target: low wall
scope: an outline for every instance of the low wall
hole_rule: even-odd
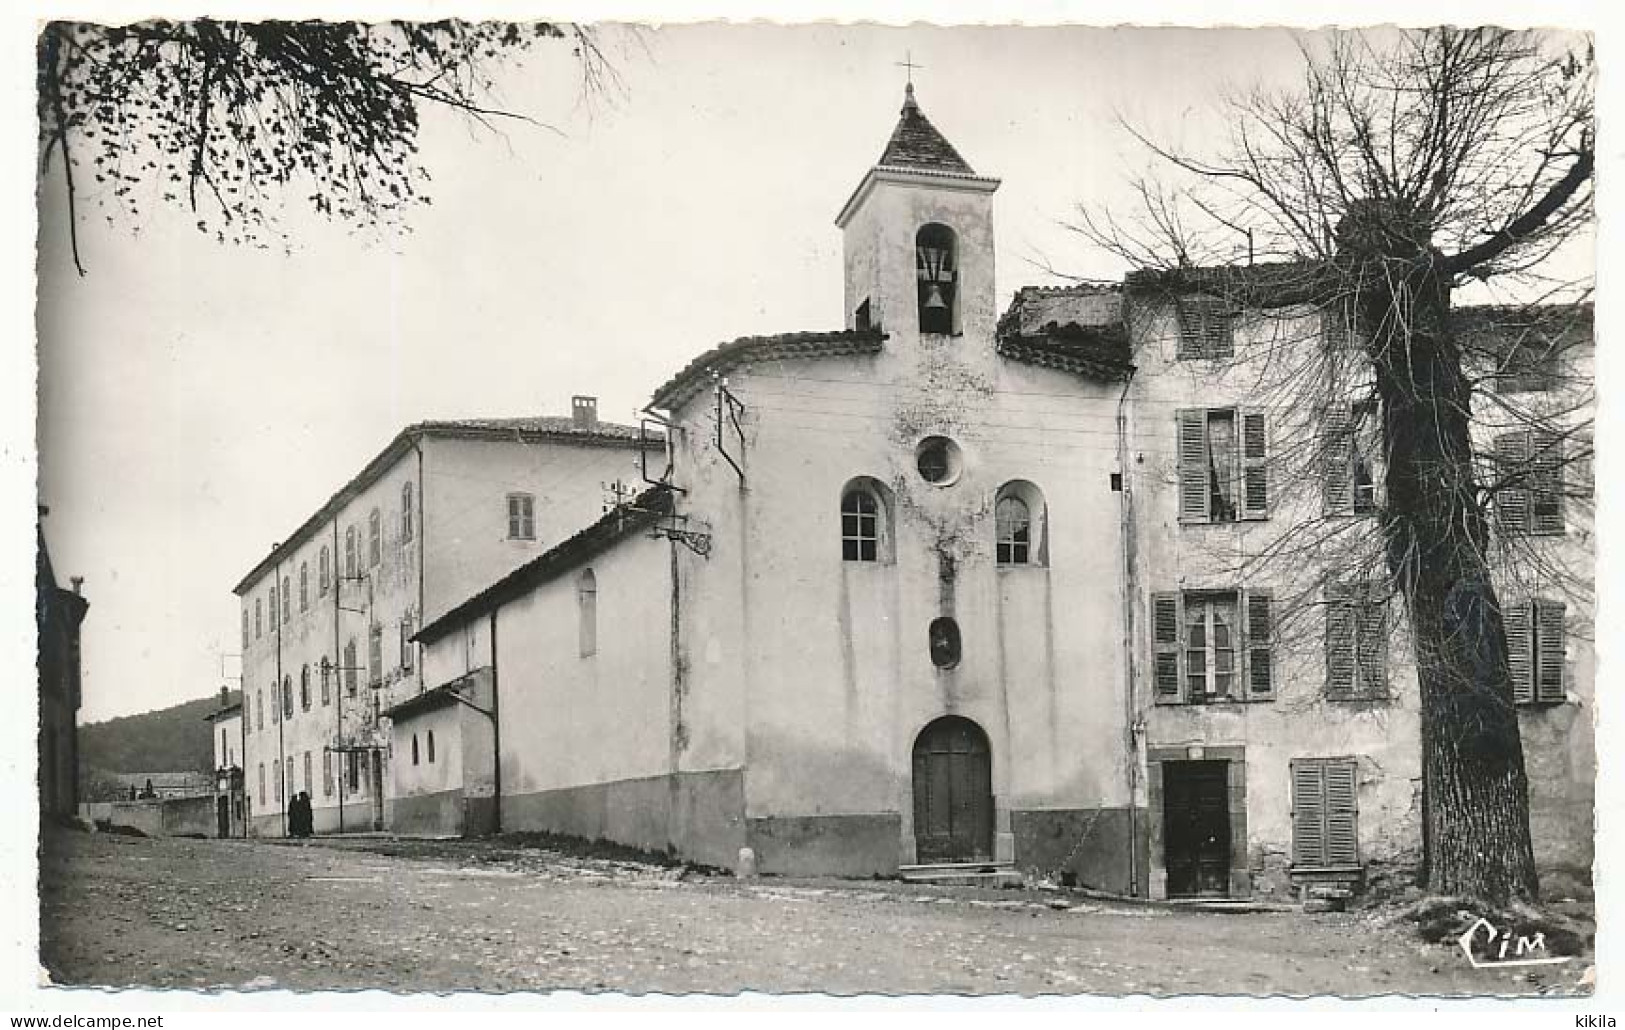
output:
[[[129,802],[115,802],[106,806],[108,813],[102,817],[114,825],[134,828],[150,836],[168,836],[197,835],[213,837],[218,835],[215,798],[211,796],[161,799]]]

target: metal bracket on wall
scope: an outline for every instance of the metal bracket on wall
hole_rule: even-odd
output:
[[[686,489],[675,485],[670,481],[674,470],[673,434],[679,430],[672,422],[652,411],[645,409],[637,413],[639,418],[639,461],[640,473],[643,481],[651,485],[662,486],[678,493],[688,493]],[[658,478],[650,477],[648,469],[648,427],[650,422],[654,422],[661,426],[664,432],[665,452],[666,463]]]
[[[727,450],[724,429],[725,423],[731,425],[738,443],[740,456],[743,460],[744,436],[739,419],[746,406],[729,392],[727,380],[712,373],[715,384],[716,402],[716,434],[715,443],[718,451],[736,472],[742,488],[747,480],[741,464]]]

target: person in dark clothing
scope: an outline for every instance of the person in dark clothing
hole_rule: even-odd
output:
[[[309,837],[310,809],[308,800],[305,792],[299,792],[290,800],[288,810],[288,828],[290,836],[300,838]]]

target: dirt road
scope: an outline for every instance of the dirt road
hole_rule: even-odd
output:
[[[140,838],[53,830],[47,836],[42,875],[42,959],[58,984],[239,988],[531,991],[733,992],[1228,994],[1532,993],[1577,982],[1580,963],[1524,973],[1472,970],[1455,949],[1415,942],[1396,927],[1365,914],[1221,913],[1088,901],[1056,892],[920,888],[892,883],[738,881],[646,865],[476,843],[315,842],[311,844]]]

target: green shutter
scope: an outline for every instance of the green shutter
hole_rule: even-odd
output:
[[[1496,492],[1497,523],[1501,530],[1508,533],[1527,533],[1530,527],[1530,491],[1528,483],[1529,435],[1521,431],[1496,435],[1494,442],[1496,477],[1502,480],[1512,478],[1512,482],[1503,484]]]
[[[1352,866],[1358,863],[1356,797],[1357,796],[1356,767],[1352,760],[1329,760],[1324,763],[1325,863],[1330,866]]]
[[[1355,657],[1355,642],[1358,631],[1356,613],[1351,591],[1345,584],[1329,583],[1325,589],[1325,648],[1327,672],[1326,685],[1326,697],[1333,699],[1345,699],[1351,697],[1354,691]]]
[[[1534,700],[1533,645],[1531,612],[1529,604],[1520,602],[1503,608],[1503,621],[1507,641],[1508,667],[1514,703],[1528,703]]]
[[[1292,810],[1292,861],[1294,865],[1317,867],[1326,865],[1324,805],[1324,767],[1320,762],[1312,760],[1295,760],[1290,763]]]
[[[1253,590],[1246,595],[1246,632],[1248,695],[1256,700],[1273,696],[1273,621],[1272,596],[1268,591]]]
[[[1205,409],[1183,409],[1176,412],[1177,428],[1177,459],[1179,486],[1179,518],[1183,521],[1205,521],[1209,520],[1210,486],[1209,451],[1207,435],[1207,413]]]
[[[1268,446],[1265,414],[1255,411],[1242,411],[1241,416],[1242,470],[1243,474],[1242,519],[1267,519],[1269,511],[1268,472],[1267,468]]]
[[[1565,642],[1565,608],[1563,603],[1538,599],[1533,602],[1535,645],[1535,700],[1544,703],[1562,703],[1566,697],[1564,686]]]
[[[1152,633],[1154,649],[1154,692],[1157,701],[1178,701],[1180,693],[1181,596],[1176,591],[1152,594]]]
[[[1325,515],[1349,514],[1353,509],[1352,471],[1353,423],[1349,406],[1344,403],[1327,407],[1322,413],[1321,434],[1321,452],[1323,507]]]

